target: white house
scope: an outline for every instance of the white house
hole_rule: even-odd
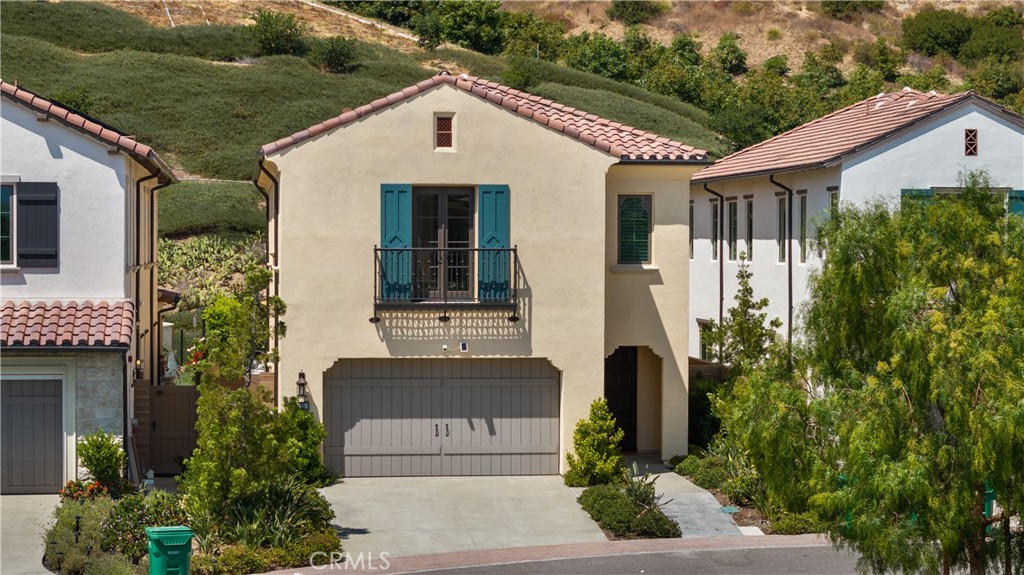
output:
[[[875,197],[896,203],[904,193],[957,188],[959,175],[967,171],[986,170],[995,186],[1006,189],[1009,210],[1024,212],[1024,118],[972,92],[947,95],[906,89],[872,97],[733,154],[698,172],[692,179],[690,206],[690,356],[704,358],[699,327],[720,317],[734,302],[739,253],[748,254],[755,297],[769,297],[768,315],[783,320],[782,334],[790,337],[801,303],[806,301],[808,276],[820,262],[808,242],[815,237],[816,222],[838,202],[862,204]]]
[[[158,368],[158,293],[156,287],[156,190],[176,180],[152,149],[95,120],[10,83],[0,82],[2,229],[0,236],[0,354],[0,419],[3,423],[0,491],[4,493],[54,493],[77,474],[76,439],[98,428],[127,438],[130,434],[132,384],[152,378]]]

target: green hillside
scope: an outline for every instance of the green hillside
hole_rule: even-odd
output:
[[[78,93],[88,104],[88,113],[155,147],[171,164],[188,173],[210,178],[246,179],[252,176],[255,155],[259,146],[339,114],[344,107],[356,107],[424,79],[436,72],[423,67],[423,60],[439,60],[498,81],[507,64],[503,59],[460,50],[440,50],[434,53],[408,54],[377,45],[356,43],[357,69],[347,74],[326,74],[301,58],[286,56],[250,58],[252,47],[236,26],[204,26],[157,29],[140,19],[101,5],[80,3],[6,3],[0,17],[3,78],[49,97]],[[545,62],[530,64],[544,81],[537,92],[562,102],[720,154],[725,150],[716,134],[701,124],[707,115],[690,105],[631,86]]]

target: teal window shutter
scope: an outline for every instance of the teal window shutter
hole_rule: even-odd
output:
[[[406,300],[411,298],[412,268],[412,253],[405,248],[411,248],[412,206],[412,186],[408,184],[381,184],[381,247],[385,248],[380,257],[381,297],[387,300]]]
[[[1024,217],[1024,190],[1014,190],[1009,193],[1008,209],[1009,213],[1018,215]]]
[[[618,263],[623,264],[641,264],[650,262],[650,235],[652,226],[651,207],[651,196],[641,195],[630,195],[628,196],[619,196],[618,209],[619,238]]]
[[[930,203],[934,200],[935,194],[934,190],[930,189],[901,189],[901,203],[904,203],[908,201],[919,201],[926,204]]]
[[[495,301],[508,300],[510,296],[510,255],[507,250],[510,246],[510,194],[508,185],[480,185],[478,189],[479,231],[478,237],[479,257],[479,300],[484,301]]]

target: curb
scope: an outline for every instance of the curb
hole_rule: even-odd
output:
[[[398,575],[408,573],[471,567],[576,558],[682,551],[779,548],[820,547],[832,545],[822,534],[806,534],[793,536],[771,535],[756,537],[743,536],[729,537],[693,537],[689,538],[628,540],[603,542],[456,552],[406,557],[346,557],[346,562],[331,566],[295,568],[275,571],[269,575],[314,575],[328,573],[376,574]]]

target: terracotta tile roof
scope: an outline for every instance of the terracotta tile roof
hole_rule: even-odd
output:
[[[94,119],[68,109],[19,86],[0,80],[0,91],[3,97],[22,105],[38,113],[44,114],[77,131],[94,138],[105,144],[112,145],[133,156],[155,173],[160,173],[162,181],[177,182],[171,170],[159,157],[153,149],[118,131]]]
[[[587,144],[626,161],[683,162],[708,162],[707,152],[670,139],[616,122],[490,81],[466,75],[455,76],[441,74],[352,110],[346,110],[341,115],[279,140],[262,146],[262,156],[269,155],[327,131],[351,122],[442,84],[449,84]]]
[[[972,92],[944,95],[933,92],[924,93],[907,88],[891,93],[877,95],[800,126],[770,139],[737,152],[696,173],[691,181],[706,181],[816,168],[832,165],[846,157],[967,100],[973,100],[991,109],[996,109],[1012,117],[1016,115]]]
[[[131,342],[134,320],[134,306],[129,300],[97,301],[18,301],[4,300],[0,306],[0,347],[10,348],[72,346],[128,346]]]

